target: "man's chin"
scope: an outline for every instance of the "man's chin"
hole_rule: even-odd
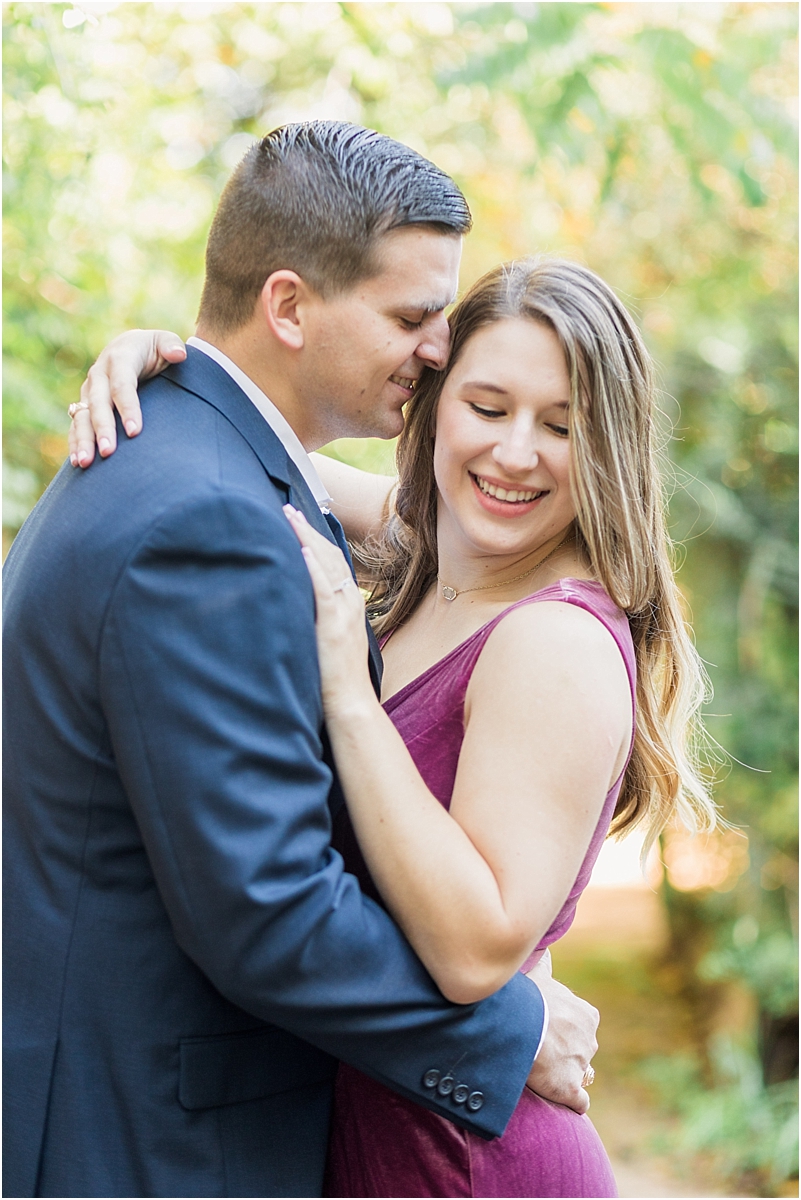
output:
[[[397,438],[403,430],[404,424],[403,413],[399,411],[388,415],[382,421],[373,423],[358,433],[351,434],[352,437],[373,438],[383,440],[391,440]]]
[[[381,436],[386,439],[392,439],[397,437],[402,433],[405,422],[404,410],[399,409],[390,414],[387,422],[388,430],[379,436]]]

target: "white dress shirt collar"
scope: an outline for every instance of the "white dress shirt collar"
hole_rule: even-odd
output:
[[[308,454],[296,434],[283,415],[264,393],[235,363],[216,347],[193,335],[186,343],[203,352],[225,370],[251,401],[279,439],[306,482],[315,500],[323,512],[329,511],[332,502],[322,481]]]

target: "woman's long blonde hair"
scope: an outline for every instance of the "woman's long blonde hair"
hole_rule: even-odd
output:
[[[698,761],[705,740],[699,712],[708,690],[706,675],[685,623],[671,564],[661,477],[655,455],[654,384],[651,362],[635,324],[612,290],[590,270],[569,261],[529,258],[496,267],[473,286],[451,315],[451,368],[474,333],[483,326],[508,318],[527,318],[551,327],[563,348],[571,382],[569,419],[577,542],[597,579],[629,618],[637,663],[637,719],[634,746],[611,827],[617,834],[643,823],[649,845],[669,819],[677,814],[688,827],[712,829],[717,815]],[[394,512],[378,541],[359,550],[358,557],[376,584],[368,607],[379,635],[400,625],[410,616],[437,577],[437,494],[433,457],[436,409],[446,374],[427,370],[410,402],[397,453],[399,480]]]

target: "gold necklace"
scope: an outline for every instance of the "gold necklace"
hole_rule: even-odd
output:
[[[472,588],[459,590],[449,585],[444,584],[438,575],[437,579],[441,586],[443,597],[448,601],[454,601],[458,595],[465,594],[481,590],[489,590],[520,581],[534,573],[537,569],[543,565],[559,550],[573,540],[573,534],[571,533],[553,548],[546,556],[525,572],[508,580],[504,580],[494,584],[482,585]]]

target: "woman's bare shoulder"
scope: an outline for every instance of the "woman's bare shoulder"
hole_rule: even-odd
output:
[[[628,693],[627,675],[621,653],[613,635],[601,619],[591,611],[566,599],[548,598],[519,605],[505,614],[492,631],[476,666],[471,685],[506,692],[512,686],[520,697],[534,688],[541,697],[543,690],[570,683],[578,688],[601,677],[609,685],[619,684],[624,692]]]

